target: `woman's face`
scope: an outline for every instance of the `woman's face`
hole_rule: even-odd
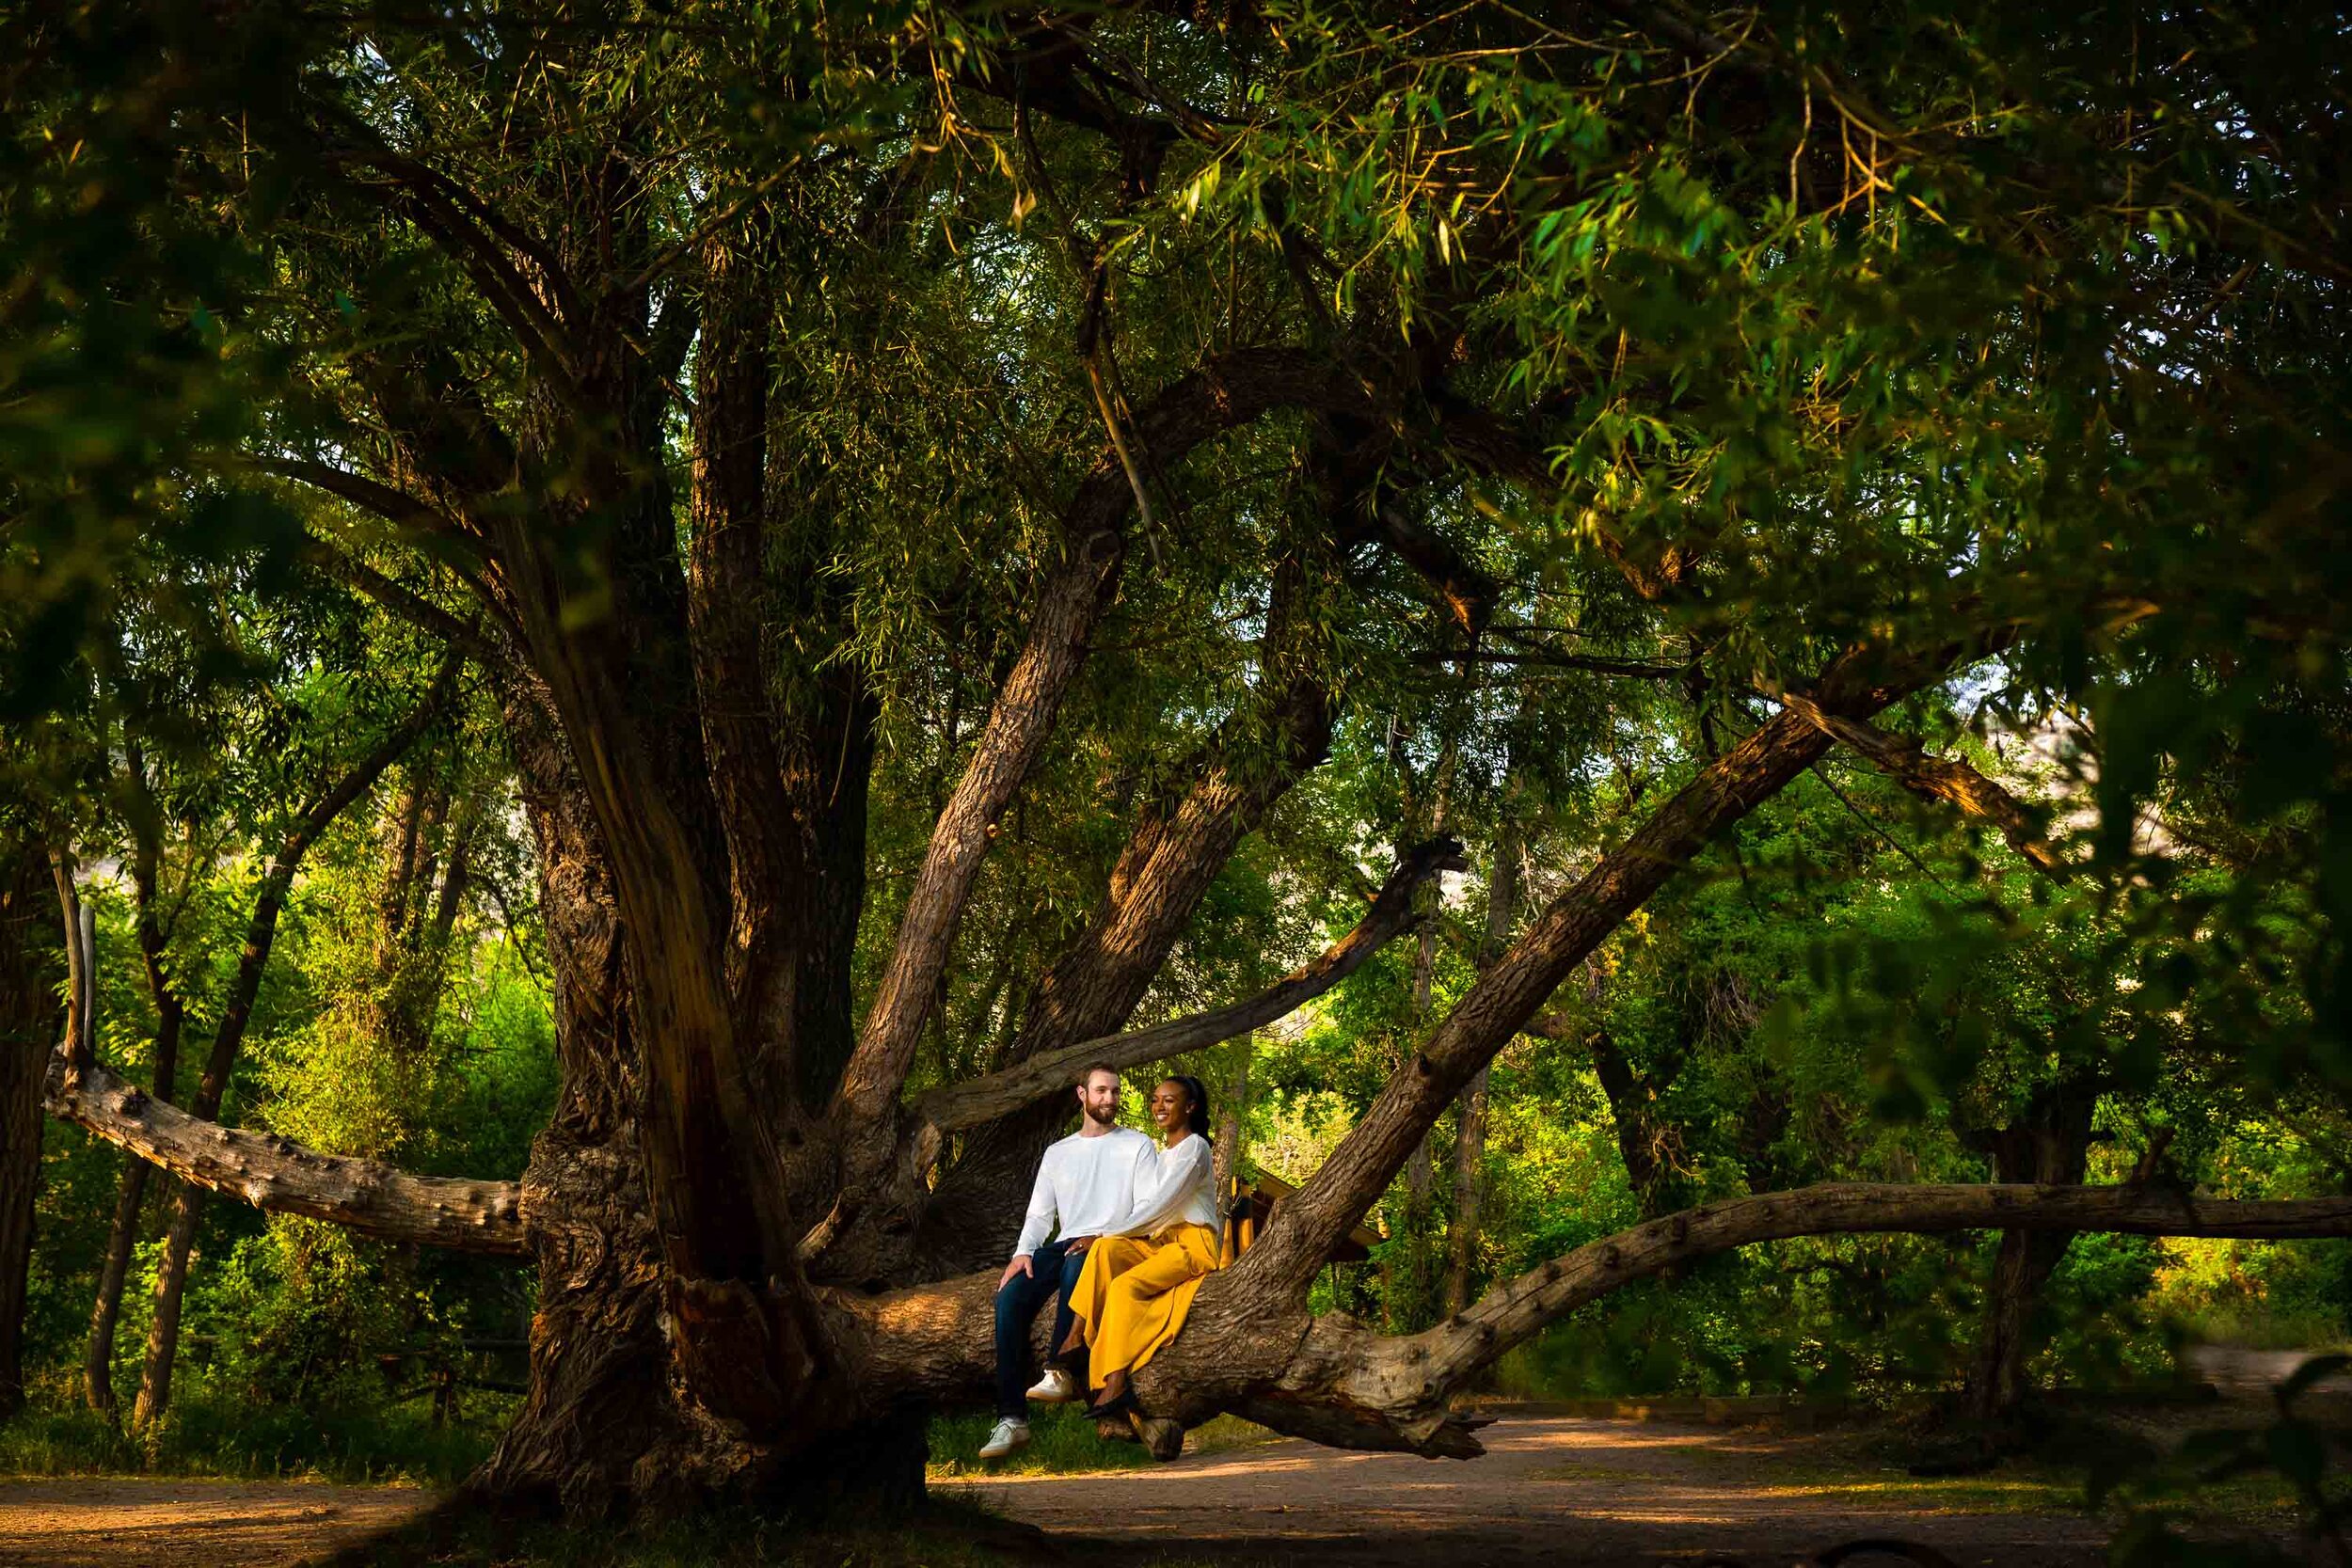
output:
[[[1150,1115],[1166,1138],[1184,1129],[1190,1099],[1184,1085],[1172,1079],[1159,1083],[1150,1100]]]

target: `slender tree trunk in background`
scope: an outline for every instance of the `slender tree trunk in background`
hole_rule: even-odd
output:
[[[1218,1201],[1222,1202],[1230,1182],[1241,1174],[1250,1067],[1255,1051],[1256,1036],[1254,1032],[1239,1041],[1237,1057],[1231,1076],[1224,1085],[1216,1128],[1215,1170]]]
[[[2003,1234],[1961,1402],[1963,1415],[1975,1420],[1994,1420],[2013,1415],[2029,1392],[2026,1366],[2039,1339],[2033,1320],[2042,1291],[2077,1233],[2064,1230],[2011,1231]],[[2023,1117],[1991,1136],[1994,1181],[2073,1185],[2084,1180],[2098,1090],[2095,1080],[2070,1076],[2035,1093]]]
[[[453,650],[421,704],[291,826],[259,888],[234,979],[190,1112],[201,1120],[218,1117],[242,1040],[249,1024],[283,909],[305,855],[336,818],[374,786],[375,783],[437,721],[454,685],[462,658]],[[172,1218],[153,1288],[153,1307],[133,1424],[144,1428],[160,1420],[168,1407],[187,1270],[205,1194],[202,1188],[183,1181],[177,1186]]]
[[[168,1104],[176,1100],[177,1058],[185,1008],[167,974],[165,960],[168,934],[160,919],[157,899],[161,864],[161,827],[137,740],[125,736],[126,780],[132,809],[127,813],[134,848],[130,865],[134,880],[136,929],[145,980],[157,1015],[152,1095]],[[90,1408],[112,1418],[118,1408],[112,1377],[117,1326],[152,1166],[135,1156],[126,1158],[87,1338],[84,1363],[85,1397]]]
[[[1406,1200],[1404,1220],[1402,1266],[1391,1274],[1391,1326],[1402,1331],[1419,1331],[1434,1317],[1437,1239],[1434,1232],[1433,1200],[1437,1176],[1432,1133],[1425,1132],[1406,1164]],[[1428,1017],[1433,982],[1437,938],[1434,924],[1424,926],[1418,934],[1414,966],[1410,1014],[1412,1037],[1417,1042]]]
[[[174,1185],[171,1216],[154,1286],[152,1313],[146,1343],[140,1387],[134,1408],[134,1426],[145,1428],[160,1420],[169,1402],[186,1274],[192,1255],[196,1228],[201,1214],[203,1189],[182,1181]]]
[[[46,859],[34,849],[18,846],[0,864],[0,1419],[11,1414],[24,1403],[22,1342],[39,1177],[42,1126],[41,1091],[58,1016],[55,987],[62,969],[62,927]]]
[[[1481,1067],[1458,1100],[1454,1164],[1454,1207],[1449,1232],[1443,1310],[1450,1316],[1460,1313],[1470,1302],[1484,1194],[1483,1177],[1491,1065]],[[1520,842],[1506,801],[1505,814],[1498,831],[1489,878],[1489,906],[1477,961],[1483,973],[1506,950],[1519,898]]]
[[[1406,1200],[1399,1237],[1381,1271],[1385,1317],[1392,1331],[1414,1331],[1427,1326],[1437,1304],[1437,1242],[1432,1210],[1437,1177],[1432,1131],[1426,1131],[1405,1163]],[[1417,801],[1405,745],[1410,736],[1403,726],[1391,727],[1391,762],[1406,779],[1404,817],[1408,829],[1399,847],[1443,831],[1448,814],[1448,795],[1455,754],[1450,741],[1441,750],[1432,775],[1426,802]],[[1416,903],[1426,921],[1416,939],[1407,1020],[1406,1055],[1417,1050],[1430,1013],[1437,949],[1435,912],[1441,886],[1435,880],[1417,891]]]
[[[1454,1208],[1448,1237],[1448,1259],[1444,1291],[1444,1310],[1448,1316],[1460,1312],[1472,1299],[1471,1281],[1482,1218],[1484,1190],[1483,1174],[1491,1068],[1482,1067],[1462,1094],[1458,1106],[1458,1127],[1454,1161]]]
[[[118,1406],[111,1378],[117,1325],[151,1167],[141,1157],[126,1156],[87,1338],[84,1363],[85,1400],[90,1409],[112,1417]]]

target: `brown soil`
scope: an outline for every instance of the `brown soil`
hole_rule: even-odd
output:
[[[1688,1564],[1724,1558],[1756,1568],[1798,1563],[1830,1546],[1871,1537],[1929,1544],[1960,1564],[2089,1565],[2106,1562],[2106,1521],[2060,1512],[1992,1512],[2050,1505],[2046,1497],[2001,1497],[1997,1487],[1931,1498],[1892,1469],[1885,1506],[1870,1503],[1871,1481],[1823,1483],[1821,1462],[1846,1439],[1694,1426],[1521,1416],[1482,1432],[1489,1454],[1469,1463],[1334,1451],[1293,1440],[1184,1460],[1149,1470],[1074,1477],[1011,1477],[966,1483],[987,1507],[1061,1537],[1100,1540],[1123,1560],[1164,1555],[1174,1560],[1441,1568],[1458,1564]],[[1849,1559],[1859,1568],[1881,1568],[1905,1559],[1871,1554]]]
[[[411,1519],[434,1503],[437,1494],[413,1488],[349,1487],[294,1482],[223,1482],[204,1481],[89,1478],[0,1482],[0,1564],[68,1568],[272,1568],[316,1557]]]

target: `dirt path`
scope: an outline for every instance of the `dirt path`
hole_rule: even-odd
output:
[[[1505,1418],[1485,1432],[1489,1455],[1466,1464],[1327,1450],[1295,1440],[1180,1461],[1155,1469],[1083,1477],[1016,1477],[965,1483],[993,1509],[1062,1537],[1087,1537],[1171,1556],[1252,1561],[1384,1565],[1690,1563],[1718,1553],[1756,1568],[1791,1564],[1812,1552],[1855,1539],[1889,1536],[1934,1545],[1961,1564],[2090,1565],[2105,1561],[2106,1524],[2059,1512],[2001,1512],[2050,1504],[2039,1491],[2004,1495],[1996,1482],[1964,1496],[1979,1512],[1960,1512],[1953,1497],[1928,1502],[1899,1470],[1883,1481],[1825,1481],[1826,1470],[1806,1465],[1825,1440],[1749,1431],[1568,1418]],[[1852,1560],[1859,1568],[1900,1560],[1876,1555]]]
[[[413,1488],[349,1487],[303,1483],[89,1478],[0,1482],[0,1565],[48,1568],[276,1568],[327,1552],[407,1520],[433,1503],[437,1494]]]
[[[1691,1564],[1713,1558],[1758,1568],[1783,1568],[1832,1544],[1886,1536],[1934,1546],[1955,1563],[2087,1568],[2105,1561],[2106,1522],[2078,1515],[2050,1484],[1992,1476],[1962,1485],[1920,1486],[1898,1469],[1856,1465],[1867,1436],[1577,1418],[1520,1412],[1485,1430],[1489,1454],[1470,1464],[1334,1451],[1292,1440],[1235,1449],[1140,1471],[935,1483],[943,1493],[968,1492],[1003,1515],[1044,1528],[1070,1560],[1133,1563],[1159,1557],[1230,1564],[1348,1564],[1359,1568],[1438,1568]],[[0,1566],[19,1568],[289,1568],[413,1518],[437,1496],[418,1489],[97,1478],[0,1482]],[[1897,1558],[1852,1558],[1853,1568],[1883,1568]]]

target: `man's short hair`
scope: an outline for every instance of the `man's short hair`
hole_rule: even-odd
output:
[[[1097,1061],[1085,1068],[1075,1082],[1077,1086],[1083,1087],[1089,1084],[1092,1077],[1098,1073],[1108,1073],[1116,1079],[1120,1076],[1120,1069],[1109,1063]]]

